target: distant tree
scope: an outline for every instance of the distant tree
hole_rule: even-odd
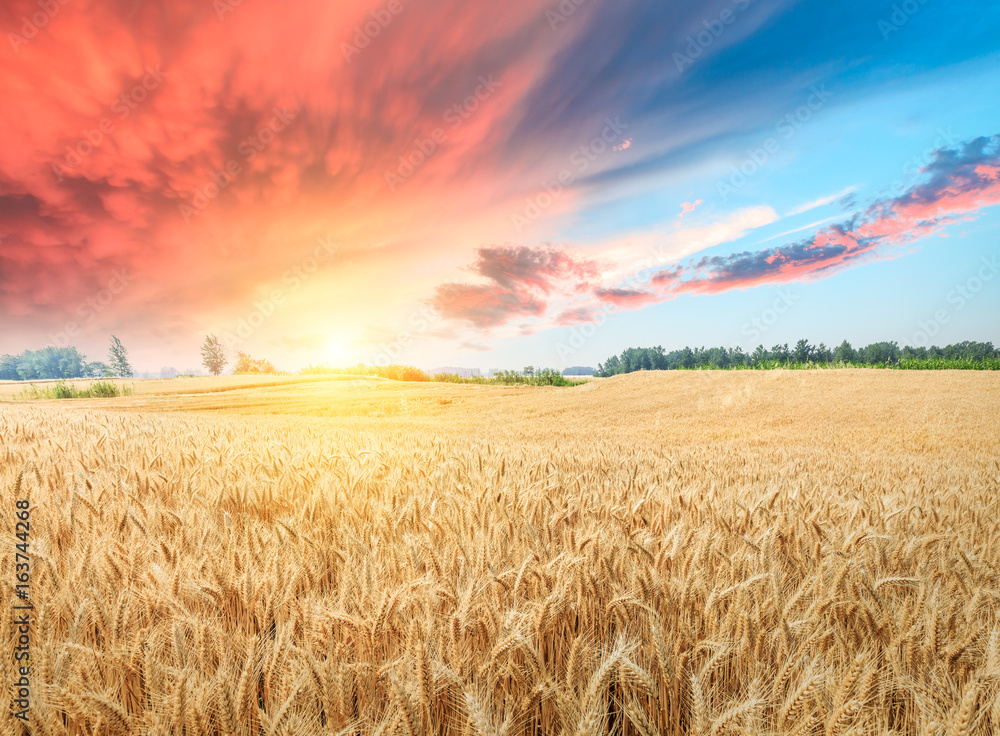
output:
[[[106,363],[98,361],[87,363],[84,367],[84,371],[83,375],[86,377],[110,377],[113,375],[110,368]]]
[[[203,364],[209,372],[216,376],[220,375],[224,367],[228,361],[223,348],[217,338],[213,335],[207,335],[201,349],[203,357]]]
[[[18,357],[10,355],[3,355],[0,359],[0,380],[21,380],[17,371],[18,361]]]
[[[568,376],[591,376],[596,373],[595,369],[591,367],[579,366],[573,366],[567,368],[563,371],[563,375]]]
[[[112,336],[109,354],[109,364],[113,375],[118,377],[131,378],[134,374],[133,369],[128,359],[127,350],[116,336]]]
[[[704,366],[722,369],[730,368],[730,357],[725,348],[712,348],[704,352]]]
[[[783,344],[779,344],[772,347],[771,352],[771,360],[772,360],[782,363],[786,363],[791,360],[792,354],[787,343]]]
[[[834,359],[836,362],[849,363],[856,363],[858,360],[858,353],[846,339],[836,349],[834,353]]]
[[[696,367],[696,357],[693,351],[689,347],[685,347],[680,352],[678,359],[679,367],[687,369],[691,369]]]
[[[750,356],[743,352],[742,348],[740,346],[736,346],[730,351],[729,358],[731,366],[746,366],[750,361]]]
[[[523,371],[523,375],[527,377],[532,377],[535,373],[535,368],[529,365],[525,367]]]
[[[796,363],[806,363],[811,360],[813,353],[813,349],[808,340],[802,339],[797,342],[792,357]]]
[[[36,351],[26,351],[20,355],[13,358],[13,363],[16,363],[16,380],[27,380],[73,378],[84,376],[85,357],[74,347],[60,348],[49,346]]]
[[[898,363],[900,355],[900,351],[896,342],[881,342],[871,344],[862,349],[859,355],[861,362],[871,365],[888,365]]]
[[[257,375],[261,374],[272,375],[278,374],[278,371],[272,363],[265,359],[256,359],[244,352],[237,352],[237,359],[234,368],[235,375]]]
[[[620,360],[618,356],[612,356],[603,363],[599,363],[596,374],[597,377],[610,377],[623,372]]]
[[[630,348],[598,365],[597,376],[604,377],[644,370],[723,369],[746,366],[764,368],[786,365],[791,362],[826,364],[839,362],[880,367],[899,365],[901,357],[911,362],[905,367],[915,368],[930,367],[919,364],[945,360],[969,363],[968,367],[989,367],[993,361],[1000,361],[1000,351],[991,343],[966,342],[941,348],[933,346],[928,348],[900,347],[894,342],[874,343],[856,351],[847,340],[833,351],[823,343],[813,347],[805,340],[800,340],[792,350],[787,344],[776,345],[769,351],[761,344],[748,356],[740,347],[694,348],[687,347],[667,353],[659,346],[652,348]]]

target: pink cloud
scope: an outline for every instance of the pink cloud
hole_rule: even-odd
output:
[[[681,220],[688,214],[694,211],[699,206],[703,204],[703,200],[699,199],[693,202],[683,202],[681,205],[681,212],[678,219]]]
[[[637,309],[654,304],[661,300],[657,292],[638,289],[620,288],[602,288],[594,290],[594,295],[602,302],[626,309]]]
[[[498,326],[516,318],[539,317],[547,311],[547,297],[555,291],[570,293],[586,293],[598,276],[598,267],[593,261],[577,259],[560,250],[549,247],[504,246],[479,248],[477,259],[468,269],[488,282],[478,285],[450,283],[439,286],[430,304],[444,317],[468,322],[477,327],[486,329]]]
[[[598,314],[596,310],[584,307],[579,308],[568,309],[561,312],[554,318],[554,324],[558,326],[572,326],[590,323],[596,319]]]

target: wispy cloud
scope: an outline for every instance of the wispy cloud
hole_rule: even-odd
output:
[[[811,230],[820,226],[843,218],[843,214],[838,214],[800,227],[777,234],[756,242],[755,245],[757,245],[800,232]]]
[[[681,205],[681,212],[678,217],[678,221],[681,221],[688,214],[695,211],[703,202],[702,198],[691,202],[683,202]]]
[[[786,217],[795,216],[822,207],[838,202],[857,191],[858,186],[850,186],[840,191],[805,203],[794,208],[786,214]]]

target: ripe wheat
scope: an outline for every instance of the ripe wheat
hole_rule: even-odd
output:
[[[5,537],[3,595],[13,600],[14,499],[31,499],[33,732],[40,736],[147,734],[254,736],[261,734],[703,734],[881,734],[983,736],[1000,731],[1000,386],[989,374],[873,374],[860,372],[627,376],[572,389],[547,390],[391,387],[314,409],[333,418],[300,417],[299,386],[231,400],[234,411],[181,413],[185,400],[132,397],[78,407],[0,404],[0,481]],[[14,642],[9,624],[1,633],[4,682],[13,682]],[[412,408],[398,411],[400,391]]]

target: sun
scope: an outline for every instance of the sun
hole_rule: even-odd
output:
[[[334,339],[329,339],[326,343],[323,353],[325,360],[331,363],[338,363],[346,360],[346,352],[341,341]]]

